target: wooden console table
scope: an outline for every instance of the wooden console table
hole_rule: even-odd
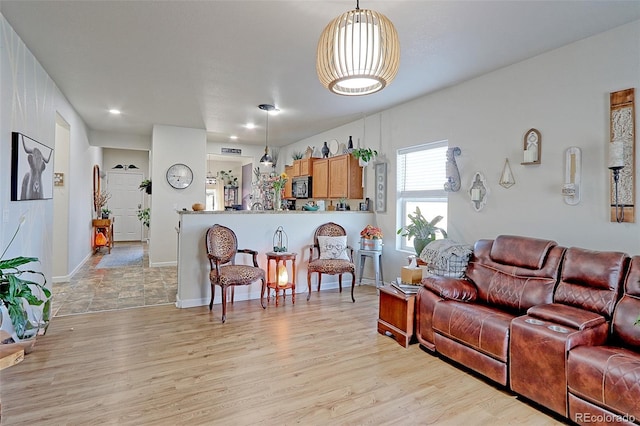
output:
[[[411,343],[414,336],[414,325],[415,319],[414,315],[416,294],[405,294],[398,290],[387,284],[379,288],[379,318],[377,324],[377,329],[380,334],[386,335],[390,335],[402,346],[406,348]]]
[[[93,232],[92,243],[93,251],[96,252],[101,247],[107,247],[110,254],[113,243],[113,219],[93,219],[92,223],[93,227]],[[96,237],[100,231],[105,236],[108,242],[104,245],[96,245]]]

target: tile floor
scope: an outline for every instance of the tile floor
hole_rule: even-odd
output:
[[[149,267],[147,243],[139,242],[119,242],[114,245],[110,254],[104,249],[93,255],[72,277],[70,282],[58,283],[53,284],[52,312],[54,316],[61,316],[108,310],[113,310],[154,305],[175,303],[177,290],[177,267]],[[142,250],[142,260],[137,262],[125,262],[125,266],[104,268],[99,265],[104,256],[115,256],[119,254],[129,254]]]

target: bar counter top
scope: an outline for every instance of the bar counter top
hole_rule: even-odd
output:
[[[271,210],[234,210],[214,211],[206,210],[202,211],[184,210],[176,210],[177,213],[186,215],[189,214],[303,214],[326,213],[344,214],[353,213],[358,213],[363,214],[372,213],[369,211],[347,210],[348,211],[328,210],[307,211],[305,210],[283,210],[279,211]]]

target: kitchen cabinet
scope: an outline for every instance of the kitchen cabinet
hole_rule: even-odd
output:
[[[313,197],[319,199],[328,198],[329,196],[328,183],[329,185],[329,168],[328,159],[316,159],[312,165],[312,191]]]
[[[285,184],[284,191],[284,199],[294,198],[293,197],[292,191],[293,173],[293,166],[285,166],[285,173],[288,177],[288,178]]]
[[[363,199],[362,174],[362,167],[359,166],[358,159],[349,154],[340,155],[328,158],[328,198],[334,198]],[[317,197],[315,193],[314,191],[314,197]],[[314,185],[315,183],[315,175],[314,177]]]
[[[302,159],[294,160],[292,172],[294,177],[303,176],[308,176],[312,174],[312,170],[313,158]]]
[[[349,154],[345,154],[333,157],[320,159],[315,159],[312,164],[312,172],[313,198],[320,199],[327,198],[340,199],[338,198],[357,199],[363,199],[362,176],[362,168],[358,165],[358,160]]]

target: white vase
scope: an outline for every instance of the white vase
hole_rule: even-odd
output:
[[[18,338],[16,333],[7,308],[2,302],[0,302],[0,345],[14,345],[19,346],[24,350],[25,354],[32,352],[34,348],[37,336],[35,334],[29,338],[21,339]],[[9,338],[13,339],[13,343],[9,343],[3,344],[1,343]]]

